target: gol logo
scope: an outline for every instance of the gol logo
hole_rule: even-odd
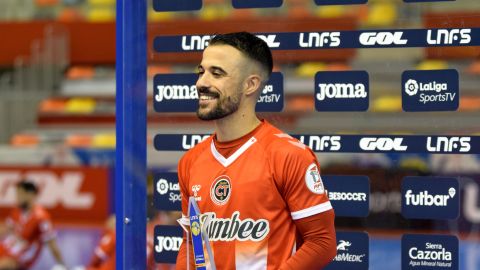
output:
[[[222,175],[217,178],[212,184],[210,191],[210,195],[213,202],[218,205],[223,205],[227,203],[230,197],[231,193],[231,182],[228,176],[224,175]]]

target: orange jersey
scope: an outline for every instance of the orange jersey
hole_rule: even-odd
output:
[[[2,241],[0,250],[3,250],[4,256],[9,256],[16,259],[20,266],[25,268],[29,268],[39,256],[44,243],[51,240],[55,237],[49,213],[42,207],[35,204],[29,212],[23,212],[18,208],[13,209],[6,221],[7,226],[12,229],[12,234],[9,235]]]
[[[101,239],[98,245],[94,251],[94,257],[88,269],[91,270],[115,270],[115,230],[107,230]]]
[[[178,171],[182,200],[183,223],[188,223],[188,198],[194,196],[202,214],[201,221],[210,216],[211,220],[206,229],[210,240],[217,269],[277,269],[296,251],[296,233],[295,220],[315,215],[332,209],[324,190],[317,161],[313,152],[302,143],[279,130],[265,121],[241,141],[243,145],[232,145],[215,143],[213,135],[187,152],[179,163]],[[223,157],[221,153],[230,153],[228,157]],[[230,146],[234,151],[227,151]],[[176,265],[182,269],[186,266]]]

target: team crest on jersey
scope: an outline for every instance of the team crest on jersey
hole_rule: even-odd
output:
[[[228,176],[224,175],[218,177],[212,184],[210,191],[210,195],[213,202],[218,205],[223,205],[227,203],[230,197],[231,193],[231,182]]]
[[[325,190],[324,187],[320,174],[319,170],[316,164],[312,163],[308,168],[306,172],[305,178],[306,184],[310,191],[317,194],[323,194]]]

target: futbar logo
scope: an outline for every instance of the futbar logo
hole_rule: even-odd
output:
[[[364,111],[368,109],[369,103],[368,92],[369,94],[369,82],[368,73],[364,71],[328,71],[326,72],[318,72],[315,76],[315,106],[317,111]]]
[[[406,270],[425,269],[458,269],[458,239],[454,236],[442,235],[405,234],[402,238],[402,269]]]
[[[459,213],[459,187],[458,180],[454,178],[432,177],[405,177],[402,182],[402,215],[407,218],[429,219],[453,219],[458,217]]]
[[[459,102],[458,72],[455,70],[432,70],[428,71],[422,70],[417,71],[405,71],[402,75],[403,88],[402,95],[402,106],[405,111],[446,111],[457,110]]]

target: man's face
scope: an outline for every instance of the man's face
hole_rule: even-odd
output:
[[[17,203],[18,207],[25,210],[29,208],[33,202],[35,198],[35,194],[31,192],[27,192],[23,189],[21,188],[17,188]]]
[[[199,76],[196,85],[199,96],[199,107],[197,111],[197,116],[203,120],[214,120],[223,118],[237,111],[240,105],[242,98],[242,91],[244,75],[244,69],[247,61],[240,51],[229,45],[213,45],[206,48],[203,53],[203,57],[198,69]]]

